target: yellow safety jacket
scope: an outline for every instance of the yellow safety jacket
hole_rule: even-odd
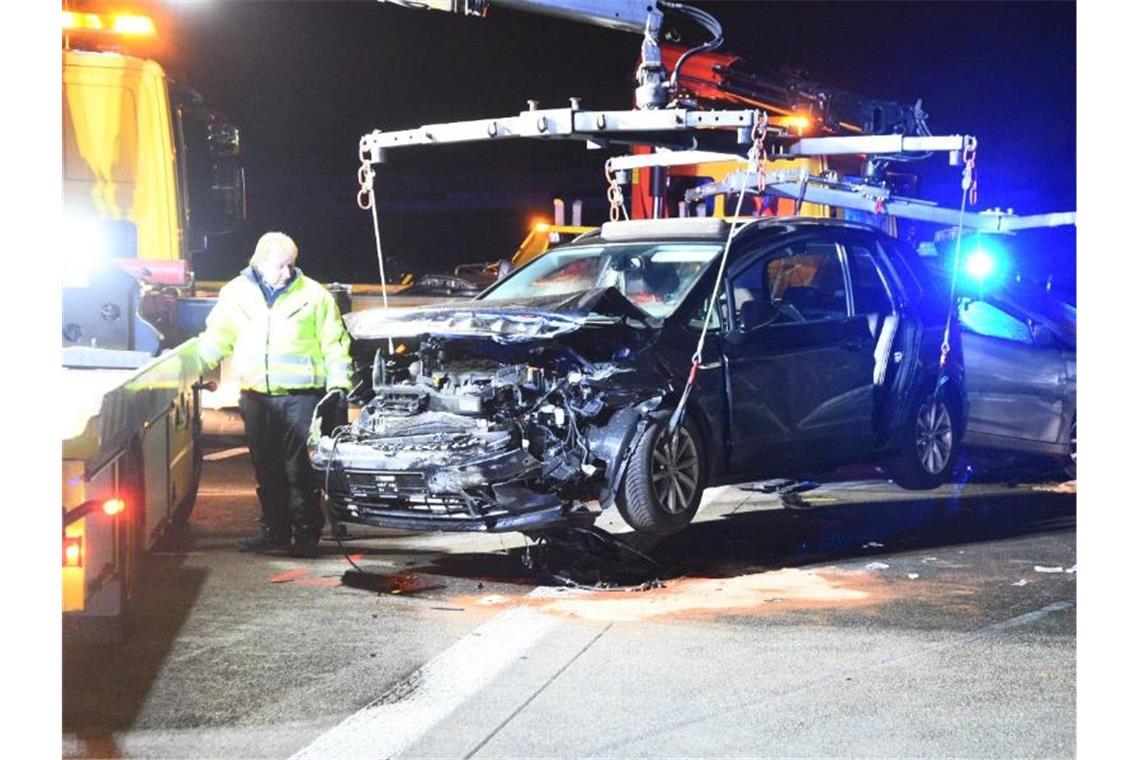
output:
[[[350,340],[333,297],[326,289],[297,270],[294,279],[270,306],[251,269],[247,269],[220,289],[217,303],[206,318],[206,328],[199,340],[199,358],[204,372],[210,370],[232,352],[233,364],[242,389],[271,394],[311,388],[351,388]]]

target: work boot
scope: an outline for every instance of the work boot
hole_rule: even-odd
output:
[[[290,543],[288,538],[273,533],[265,532],[259,535],[241,539],[237,542],[240,551],[264,553],[286,550],[290,549]]]
[[[296,535],[290,554],[299,558],[314,558],[318,556],[318,545],[320,537],[319,534],[316,535],[300,533]]]

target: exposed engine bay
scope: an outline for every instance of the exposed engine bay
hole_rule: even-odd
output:
[[[567,317],[552,315],[551,324],[560,326],[555,337],[521,337],[518,318],[504,314],[489,322],[482,313],[476,321],[480,329],[460,329],[456,320],[443,336],[437,322],[433,334],[410,338],[358,341],[356,352],[363,362],[372,351],[370,392],[357,418],[309,446],[314,466],[326,479],[331,506],[342,520],[415,529],[513,531],[564,523],[575,504],[596,499],[611,504],[622,452],[637,429],[636,419],[657,408],[671,387],[665,369],[654,365],[645,349],[657,332],[627,317],[581,319],[565,330]],[[525,321],[542,323],[542,315],[529,313]]]

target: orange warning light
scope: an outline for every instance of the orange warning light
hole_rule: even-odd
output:
[[[102,508],[104,513],[109,516],[114,516],[123,512],[125,508],[125,502],[121,499],[117,498],[113,498],[105,501]]]
[[[63,567],[82,567],[83,563],[83,550],[81,537],[65,537],[63,540]]]

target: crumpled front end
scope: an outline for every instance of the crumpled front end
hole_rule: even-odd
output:
[[[378,344],[373,365],[373,393],[354,422],[313,440],[309,449],[313,465],[325,483],[333,516],[342,521],[415,530],[468,531],[528,531],[561,525],[578,518],[574,505],[596,499],[608,506],[621,457],[637,419],[655,408],[670,385],[661,371],[642,365],[652,330],[612,324],[562,335],[560,340],[502,341],[486,335],[432,336]]]

